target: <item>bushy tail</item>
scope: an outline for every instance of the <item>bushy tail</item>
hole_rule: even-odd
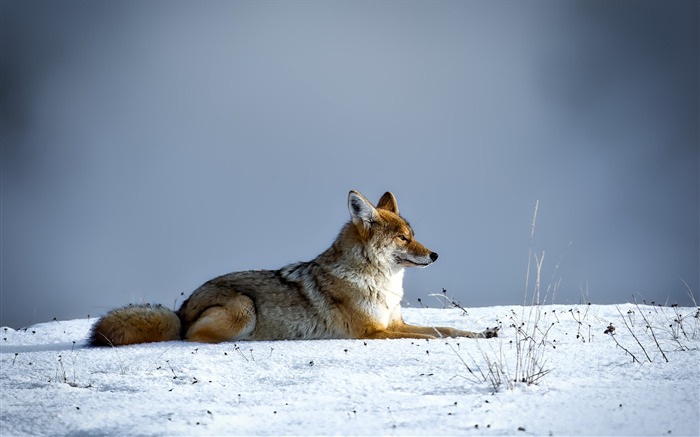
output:
[[[98,320],[92,328],[89,339],[89,344],[93,346],[114,346],[163,341],[181,340],[181,321],[175,312],[161,305],[142,304],[144,305],[131,305],[113,310]]]

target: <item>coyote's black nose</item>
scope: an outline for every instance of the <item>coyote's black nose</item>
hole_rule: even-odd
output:
[[[437,260],[438,256],[438,254],[434,252],[431,252],[430,257],[433,262]]]

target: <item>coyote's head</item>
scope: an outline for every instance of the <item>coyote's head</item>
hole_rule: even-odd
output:
[[[406,267],[424,267],[432,263],[438,258],[438,254],[431,251],[415,240],[413,230],[407,221],[399,215],[399,211],[396,199],[391,192],[386,192],[375,206],[359,192],[353,190],[349,192],[348,205],[354,227],[360,240],[362,253],[372,262],[396,270]]]

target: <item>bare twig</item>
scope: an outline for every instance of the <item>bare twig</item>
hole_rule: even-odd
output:
[[[626,348],[620,344],[615,336],[615,329],[611,322],[604,333],[610,335],[613,339],[618,347],[622,348],[625,352],[631,356],[633,360],[633,364],[635,362],[640,363],[640,362],[635,355]]]
[[[642,316],[643,319],[650,331],[654,341],[657,347],[661,353],[666,362],[670,362],[669,361],[666,355],[662,349],[657,339],[653,329],[650,322],[649,322],[644,313],[639,307],[639,306],[635,298],[635,305],[639,311]]]
[[[618,306],[615,307],[620,315],[623,322],[638,344],[641,348],[650,363],[652,361],[648,354],[646,350],[632,329],[627,323],[624,316],[620,310]]]

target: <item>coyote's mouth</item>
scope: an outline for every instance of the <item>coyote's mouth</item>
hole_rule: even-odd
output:
[[[433,262],[431,261],[420,262],[408,259],[407,258],[395,257],[395,259],[398,265],[404,267],[425,267],[431,264]]]

